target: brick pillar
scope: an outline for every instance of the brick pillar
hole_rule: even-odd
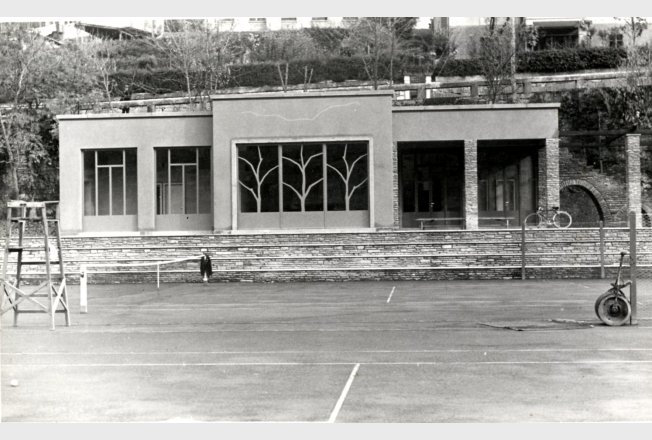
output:
[[[640,134],[626,134],[626,171],[627,193],[627,199],[628,213],[632,211],[636,213],[636,227],[642,226],[642,218],[641,211],[642,207],[641,192],[641,159]]]
[[[560,206],[560,189],[559,166],[559,138],[550,138],[545,140],[545,146],[539,149],[538,160],[538,205],[547,211],[554,206]]]
[[[466,229],[471,230],[478,230],[478,219],[478,167],[477,162],[478,158],[477,149],[477,139],[464,140],[464,193],[465,221]]]
[[[400,226],[400,217],[399,194],[399,177],[398,158],[397,143],[393,141],[392,150],[392,169],[393,183],[392,190],[392,201],[393,213],[394,227],[397,228]]]

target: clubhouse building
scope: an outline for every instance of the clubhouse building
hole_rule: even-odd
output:
[[[60,154],[60,217],[63,234],[110,232],[144,234],[175,232],[229,233],[238,231],[329,230],[378,230],[407,228],[476,229],[517,226],[538,207],[560,206],[558,104],[457,105],[453,106],[392,106],[392,91],[357,91],[236,94],[212,96],[211,112],[112,113],[59,116]]]

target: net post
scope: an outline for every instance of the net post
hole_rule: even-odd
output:
[[[157,263],[156,265],[157,275],[157,289],[161,288],[160,287],[160,264]]]
[[[521,226],[521,279],[524,280],[526,279],[526,266],[525,235],[525,222],[524,220]]]
[[[87,280],[88,274],[86,265],[81,265],[80,268],[80,309],[81,313],[87,313]]]
[[[631,308],[630,325],[637,325],[637,282],[636,278],[637,266],[637,243],[636,238],[637,216],[636,212],[631,211],[629,216],[630,236],[630,278],[631,282],[630,289],[630,302]]]
[[[599,238],[600,242],[599,246],[600,250],[600,278],[603,279],[605,278],[605,240],[604,221],[600,219],[599,224]]]

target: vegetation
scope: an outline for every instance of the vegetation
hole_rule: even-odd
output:
[[[382,82],[400,81],[404,74],[433,74],[440,76],[482,75],[489,80],[491,100],[495,100],[511,73],[509,69],[513,57],[510,26],[491,26],[476,45],[476,59],[458,60],[454,58],[456,44],[447,34],[415,29],[415,18],[370,17],[360,20],[352,28],[340,29],[313,28],[291,31],[244,33],[219,32],[206,26],[204,20],[178,20],[176,33],[169,33],[160,38],[56,44],[25,29],[4,26],[0,47],[0,176],[3,180],[0,198],[16,197],[22,194],[41,199],[57,198],[58,155],[58,135],[53,114],[74,113],[99,101],[114,103],[133,93],[178,93],[207,104],[209,95],[227,87],[249,87],[305,85],[323,82],[368,81],[378,88]],[[652,102],[650,88],[640,85],[640,79],[649,74],[649,51],[583,47],[571,49],[530,51],[536,45],[537,33],[523,26],[516,29],[517,71],[543,73],[619,67],[631,72],[626,87],[570,92],[562,99],[561,126],[566,129],[604,129],[636,126],[650,128]],[[634,17],[623,22],[621,31],[634,42],[648,25],[644,20]],[[597,161],[604,167],[617,166],[618,156],[610,159],[607,152],[597,152]]]

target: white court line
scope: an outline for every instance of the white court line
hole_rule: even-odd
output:
[[[389,296],[387,300],[387,303],[389,303],[395,290],[395,286],[394,285]]]
[[[328,421],[330,423],[334,423],[341,408],[347,395],[355,377],[360,366],[360,363],[357,363],[354,367],[335,406],[332,412]]]
[[[478,326],[456,327],[418,327],[414,328],[384,327],[366,328],[354,327],[337,329],[317,328],[295,329],[291,328],[279,329],[268,328],[260,329],[188,329],[185,324],[174,324],[183,328],[175,329],[148,329],[129,328],[106,330],[101,329],[95,330],[86,330],[67,333],[60,333],[57,337],[67,335],[76,336],[83,334],[119,334],[128,333],[132,335],[163,334],[183,334],[190,333],[195,334],[218,333],[310,333],[381,332],[435,332],[448,331],[471,332],[484,332],[484,329],[497,329],[494,327],[486,327],[482,328]],[[537,329],[524,331],[518,333],[529,333],[533,334],[554,333],[559,334],[561,330],[558,329],[546,330]],[[28,335],[32,334],[39,335],[45,333],[42,331],[36,331],[26,330],[20,332],[24,335]],[[647,327],[637,326],[637,332],[652,331],[652,327]],[[596,322],[596,326],[589,329],[594,330],[601,330],[603,326]],[[638,321],[647,321],[652,320],[652,318],[637,317]],[[604,330],[608,330],[610,328],[604,325]]]
[[[58,364],[53,363],[25,364],[3,364],[3,368],[20,368],[84,367],[205,367],[244,367],[287,366],[334,366],[351,365],[351,362],[224,362],[189,362],[179,363],[80,363]],[[652,364],[652,360],[588,360],[584,361],[458,361],[448,362],[444,361],[378,362],[362,362],[355,365],[380,366],[422,366],[426,365],[433,366],[465,365],[580,365],[627,364]],[[358,368],[353,368],[356,373]],[[354,377],[350,377],[351,382]]]
[[[384,354],[401,354],[410,353],[414,354],[445,353],[484,353],[489,352],[493,354],[500,353],[547,353],[551,352],[555,353],[564,352],[645,352],[652,351],[652,348],[561,348],[539,349],[497,349],[442,349],[420,350],[281,350],[277,351],[269,350],[234,351],[184,351],[172,353],[168,351],[162,352],[155,351],[149,352],[35,352],[1,352],[0,355],[5,356],[55,356],[59,355],[64,356],[78,355],[85,356],[99,356],[114,355],[118,356],[131,355],[162,355],[169,356],[173,354],[178,355],[215,355],[244,354],[314,354],[339,353]]]

